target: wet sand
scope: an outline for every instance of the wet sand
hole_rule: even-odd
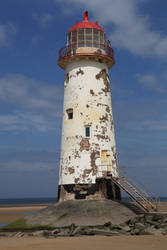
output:
[[[53,239],[37,238],[8,238],[0,238],[0,249],[3,250],[11,250],[9,249],[16,250],[53,250],[57,249],[64,250],[93,250],[91,249],[102,250],[112,249],[115,250],[167,250],[167,236],[114,236],[110,237],[100,236],[88,236],[86,237],[66,237]]]
[[[5,207],[0,207],[0,224],[3,223],[9,223],[21,218],[22,218],[26,215],[33,212],[38,211],[46,207],[46,205],[36,205],[32,206],[26,206],[10,207],[11,206]]]

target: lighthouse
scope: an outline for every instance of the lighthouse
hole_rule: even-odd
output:
[[[118,172],[116,151],[114,127],[111,99],[110,83],[108,70],[114,65],[114,53],[109,41],[106,39],[106,35],[102,27],[98,23],[89,21],[88,12],[85,10],[83,21],[77,23],[67,31],[67,42],[66,46],[59,50],[59,54],[58,65],[65,71],[63,121],[62,129],[61,152],[59,176],[58,201],[81,199],[108,199],[117,200],[121,199],[119,187],[111,180],[110,176],[118,177]]]

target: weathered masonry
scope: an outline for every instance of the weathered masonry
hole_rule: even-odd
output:
[[[60,165],[59,184],[59,192],[58,196],[59,201],[73,199],[120,199],[120,189],[113,181],[112,183],[110,176],[117,177],[118,175],[116,149],[115,143],[114,126],[111,101],[110,84],[108,71],[114,64],[114,54],[109,41],[107,43],[104,31],[99,25],[88,20],[88,12],[84,12],[84,21],[76,23],[68,32],[67,39],[67,45],[60,50],[58,64],[65,71],[64,94],[64,104],[63,119],[62,140]]]

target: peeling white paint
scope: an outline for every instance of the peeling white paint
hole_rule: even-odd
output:
[[[64,87],[64,100],[63,123],[62,136],[61,157],[60,168],[59,185],[72,184],[83,184],[96,183],[96,178],[100,178],[104,177],[109,173],[114,176],[118,176],[115,143],[115,139],[113,121],[111,99],[110,91],[107,88],[103,78],[105,76],[109,84],[109,80],[107,76],[108,72],[107,64],[98,62],[91,60],[87,57],[82,59],[70,61],[67,65],[65,72],[66,76]],[[85,133],[85,126],[90,124],[91,130],[91,134],[90,138],[86,138]],[[73,109],[73,119],[69,119],[66,110]],[[103,154],[105,149],[107,152],[104,161]],[[103,77],[99,78],[100,71]]]

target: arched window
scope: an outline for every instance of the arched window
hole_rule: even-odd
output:
[[[71,108],[66,110],[68,119],[73,119],[73,109]]]

